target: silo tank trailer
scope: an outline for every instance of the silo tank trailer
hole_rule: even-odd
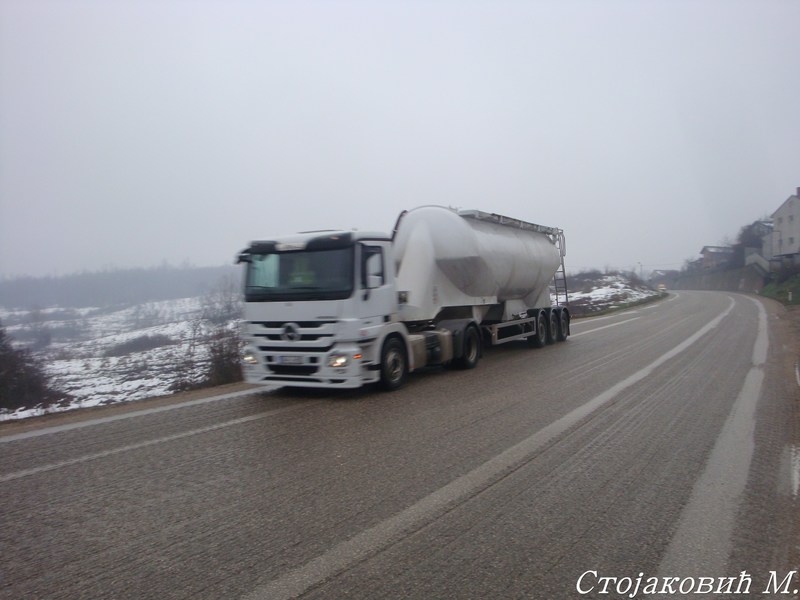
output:
[[[537,347],[568,339],[571,328],[564,272],[565,241],[562,230],[476,210],[459,210],[429,205],[401,213],[391,234],[359,231],[308,232],[252,243],[237,258],[245,267],[242,366],[246,382],[254,384],[327,388],[355,388],[375,382],[390,390],[402,387],[409,372],[435,364],[467,369],[476,367],[485,347],[522,339]],[[555,285],[555,303],[551,299],[550,286]]]

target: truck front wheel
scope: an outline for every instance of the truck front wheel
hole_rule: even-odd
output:
[[[393,336],[385,342],[383,348],[381,358],[381,374],[380,383],[383,388],[389,391],[398,389],[403,385],[407,376],[408,366],[405,348],[401,340]]]

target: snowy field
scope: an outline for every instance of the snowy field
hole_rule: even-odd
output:
[[[166,395],[200,381],[208,365],[208,351],[204,343],[213,328],[202,317],[201,297],[148,303],[117,309],[86,308],[70,310],[51,308],[32,313],[0,310],[0,319],[11,337],[35,345],[38,336],[43,332],[52,339],[47,346],[34,352],[50,377],[53,387],[70,395],[73,401],[46,411],[40,408],[13,412],[0,412],[0,421],[83,407],[88,407]]]
[[[659,293],[646,285],[633,283],[627,276],[619,274],[605,274],[584,282],[578,275],[574,282],[577,287],[569,290],[569,303],[575,310],[575,314],[590,314],[606,310],[628,306],[659,295]]]
[[[0,320],[8,333],[17,343],[35,347],[38,339],[42,347],[34,352],[50,377],[53,387],[68,394],[73,400],[56,407],[0,412],[0,422],[53,412],[124,402],[171,394],[201,381],[209,363],[206,341],[214,328],[203,316],[203,297],[195,297],[114,308],[46,309],[34,312],[0,310]],[[624,306],[659,294],[643,285],[632,285],[628,278],[620,275],[598,275],[592,280],[576,279],[577,288],[570,290],[569,301],[575,312],[589,314],[605,309]],[[46,336],[47,344],[41,344],[42,336]]]

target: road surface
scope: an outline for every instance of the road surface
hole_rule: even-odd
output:
[[[754,598],[766,589],[793,593],[800,583],[790,572],[796,568],[798,475],[796,350],[781,306],[730,293],[678,292],[665,301],[609,316],[575,321],[570,341],[536,350],[515,343],[488,350],[476,370],[434,370],[410,376],[407,387],[391,394],[370,390],[348,393],[249,391],[156,405],[142,403],[127,411],[93,411],[32,425],[0,426],[0,598],[106,598],[387,599],[700,597],[699,592],[749,592]]]

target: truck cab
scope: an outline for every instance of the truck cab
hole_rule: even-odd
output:
[[[246,265],[244,292],[245,299],[242,335],[245,345],[242,362],[245,380],[249,383],[287,386],[357,388],[364,384],[381,380],[382,353],[388,337],[396,336],[394,366],[397,376],[404,376],[408,369],[408,349],[405,344],[406,328],[399,320],[391,237],[385,234],[350,231],[327,231],[306,233],[270,241],[253,242],[237,259]]]

